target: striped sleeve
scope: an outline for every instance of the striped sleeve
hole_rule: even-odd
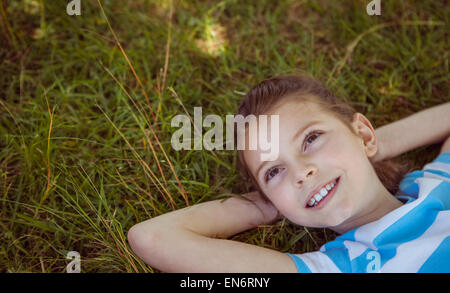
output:
[[[287,255],[291,257],[291,258],[294,262],[297,268],[298,273],[311,273],[311,271],[307,265],[305,263],[299,256],[293,254],[287,253],[286,253]]]
[[[424,177],[440,179],[447,181],[450,181],[450,152],[446,152],[441,154],[432,162],[425,165],[423,169],[424,173]]]
[[[450,181],[450,152],[446,152],[440,154],[436,159],[429,163],[424,166],[421,170],[417,170],[406,174],[400,183],[399,188],[400,193],[408,195],[417,198],[419,191],[419,186],[415,179],[422,178],[430,178],[442,180],[446,181]]]
[[[342,264],[336,263],[332,259],[326,252],[319,251],[315,251],[315,252],[299,254],[292,254],[286,253],[291,257],[295,263],[297,267],[298,273],[341,273],[344,271],[340,268]],[[341,261],[344,263],[348,263],[348,258],[344,257],[346,259],[338,259],[338,262]]]

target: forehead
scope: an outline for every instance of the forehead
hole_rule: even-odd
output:
[[[276,105],[270,109],[263,115],[267,115],[267,121],[268,119],[267,128],[269,133],[271,129],[271,116],[276,114],[279,118],[279,129],[273,130],[279,132],[280,137],[286,137],[290,135],[294,135],[299,129],[315,121],[326,122],[333,122],[337,119],[322,107],[316,103],[305,101],[300,102],[289,98],[284,102]],[[249,128],[247,129],[246,134],[248,139]]]
[[[316,103],[309,101],[299,101],[294,98],[296,97],[288,97],[281,102],[273,106],[266,114],[269,115],[280,115],[280,121],[281,119],[285,120],[293,118],[301,123],[303,120],[305,123],[309,123],[305,120],[312,116],[322,115],[325,116],[326,114],[323,108],[322,108]],[[292,113],[297,113],[293,117]]]

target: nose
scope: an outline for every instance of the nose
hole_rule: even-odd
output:
[[[296,172],[294,178],[294,185],[299,188],[303,185],[304,185],[304,182],[309,180],[316,174],[318,169],[316,165],[312,164],[309,164],[305,167],[299,166],[296,170]]]

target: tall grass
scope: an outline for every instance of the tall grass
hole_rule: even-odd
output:
[[[83,272],[156,272],[131,253],[125,234],[133,224],[178,208],[247,191],[250,185],[241,179],[236,169],[235,151],[174,151],[169,141],[174,130],[169,123],[175,115],[187,112],[193,115],[193,107],[202,106],[204,114],[232,115],[243,94],[259,81],[270,76],[303,70],[322,80],[341,97],[351,103],[378,127],[428,107],[448,101],[449,61],[448,26],[449,8],[444,1],[382,1],[382,16],[368,16],[365,11],[366,1],[267,1],[178,1],[174,0],[92,1],[82,0],[82,16],[66,15],[66,1],[25,0],[0,2],[2,33],[0,37],[0,239],[0,272],[65,272],[66,252],[73,250],[80,252]],[[298,253],[316,250],[336,235],[328,229],[306,229],[283,220],[274,225],[261,227],[236,235],[233,239],[280,250]],[[397,159],[411,161],[418,168],[438,155],[438,145],[413,150]]]

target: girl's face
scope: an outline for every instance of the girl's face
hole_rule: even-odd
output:
[[[335,227],[338,232],[339,227],[350,226],[352,221],[356,221],[365,214],[371,212],[371,207],[376,201],[379,194],[386,191],[377,176],[369,160],[376,152],[376,143],[374,131],[369,121],[360,112],[355,115],[352,126],[358,135],[351,132],[349,128],[338,119],[321,109],[316,104],[308,102],[297,102],[288,100],[270,111],[267,115],[279,115],[279,155],[277,160],[262,162],[260,158],[260,150],[244,150],[244,158],[249,168],[262,190],[281,213],[291,221],[302,226],[317,227]],[[323,188],[328,191],[326,185],[332,183],[336,185],[313,207],[307,206],[311,198]],[[270,127],[268,127],[268,137],[270,137]]]

